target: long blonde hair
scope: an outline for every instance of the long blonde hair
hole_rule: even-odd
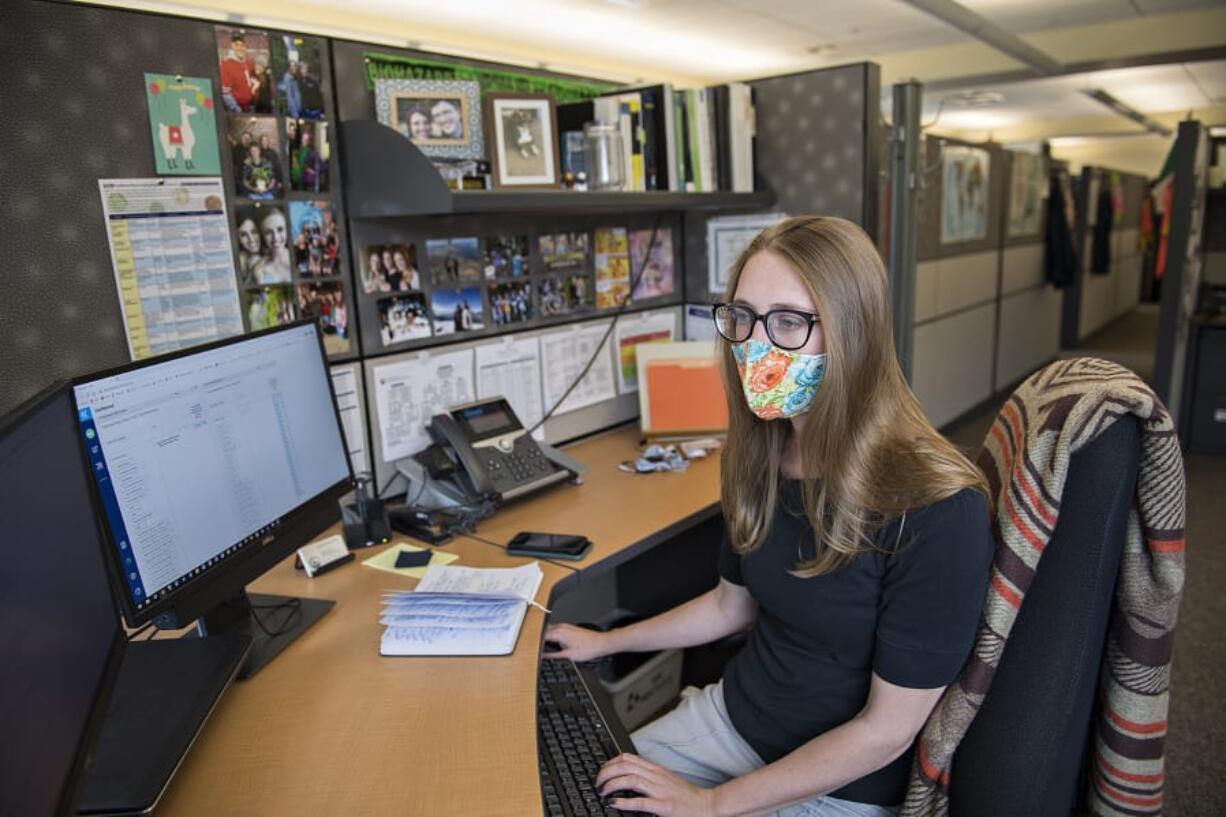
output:
[[[802,577],[820,576],[841,569],[862,553],[874,549],[873,536],[887,521],[971,487],[988,494],[984,475],[928,422],[903,376],[895,354],[886,275],[876,248],[857,225],[835,217],[792,217],[762,231],[743,251],[731,271],[726,300],[732,300],[747,261],[759,252],[770,251],[789,262],[809,291],[821,320],[827,358],[824,376],[798,437],[804,511],[815,533],[815,557],[801,561],[792,573]],[[721,489],[723,511],[734,550],[743,554],[758,548],[770,533],[779,499],[781,462],[792,424],[758,419],[746,405],[730,342],[719,340],[730,418],[728,441],[722,458]]]

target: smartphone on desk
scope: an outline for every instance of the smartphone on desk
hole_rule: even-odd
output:
[[[508,554],[550,559],[579,560],[586,556],[593,544],[586,536],[535,532],[519,532],[508,544],[507,549]]]

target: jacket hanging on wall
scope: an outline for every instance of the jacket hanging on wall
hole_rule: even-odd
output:
[[[1044,268],[1046,280],[1056,288],[1065,288],[1074,282],[1078,266],[1077,251],[1072,238],[1072,229],[1066,218],[1066,205],[1063,191],[1058,175],[1052,175],[1050,182],[1046,223],[1044,257]]]
[[[1114,224],[1114,210],[1111,192],[1107,189],[1103,189],[1099,192],[1096,207],[1096,220],[1093,231],[1092,244],[1091,273],[1100,274],[1108,274],[1111,266],[1111,252],[1110,245],[1111,235]]]

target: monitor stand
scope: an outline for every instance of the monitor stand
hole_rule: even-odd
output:
[[[252,644],[249,656],[237,676],[245,680],[255,674],[335,605],[334,600],[301,598],[241,591],[233,597],[212,609],[198,620],[197,631],[201,636],[230,633],[244,634],[251,638]]]
[[[144,814],[153,809],[223,693],[233,679],[249,650],[251,640],[240,634],[128,642],[92,758],[86,771],[77,806],[78,814]]]

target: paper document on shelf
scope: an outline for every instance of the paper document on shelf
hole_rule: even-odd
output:
[[[430,440],[425,428],[432,416],[452,406],[472,401],[474,397],[473,378],[473,350],[467,349],[458,352],[436,353],[375,367],[372,372],[381,440],[381,453],[384,461],[390,463],[414,454],[428,445]]]
[[[640,344],[658,342],[670,342],[674,340],[676,329],[676,322],[674,312],[665,312],[645,313],[620,318],[615,329],[616,347],[618,351],[617,372],[619,394],[638,392],[638,373],[636,347]]]
[[[355,474],[369,471],[370,467],[366,449],[366,437],[364,415],[360,403],[357,366],[352,365],[341,367],[333,367],[331,371],[332,385],[336,400],[351,466]]]
[[[685,320],[684,340],[689,341],[715,341],[718,337],[716,328],[713,319],[713,306],[706,304],[687,304],[685,308]]]
[[[459,557],[455,554],[437,550],[432,551],[430,564],[419,567],[410,567],[399,568],[395,566],[397,558],[401,552],[419,552],[425,549],[403,543],[399,543],[387,548],[382,552],[364,560],[362,565],[408,577],[421,579],[433,564],[443,565],[456,561]]]
[[[538,563],[534,561],[517,568],[475,568],[459,566],[442,566],[430,565],[425,576],[415,589],[414,593],[435,593],[513,596],[529,602],[533,600],[544,577]]]
[[[561,414],[615,398],[616,394],[608,342],[601,343],[608,326],[607,320],[597,323],[577,326],[540,336],[546,410],[555,405],[580,373],[599,343],[601,348],[591,368],[554,414]]]
[[[731,268],[745,247],[764,229],[786,218],[786,214],[776,212],[743,216],[728,216],[709,219],[707,225],[708,279],[708,289],[712,299],[722,299],[727,287]]]
[[[525,428],[532,428],[544,414],[541,393],[541,373],[539,342],[536,337],[521,338],[509,336],[498,342],[479,346],[476,350],[477,392],[480,399],[502,396],[506,397],[516,415]],[[545,439],[543,426],[532,434],[538,439]]]

